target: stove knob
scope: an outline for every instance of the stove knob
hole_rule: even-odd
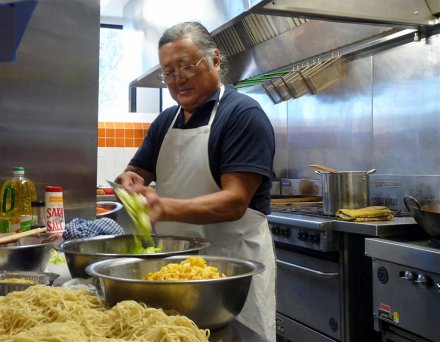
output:
[[[433,280],[426,276],[422,274],[419,274],[414,282],[420,286],[425,287],[429,287],[433,286]]]
[[[377,275],[377,279],[378,279],[380,283],[385,284],[388,282],[389,277],[388,272],[386,268],[382,266],[381,266],[379,267],[378,267],[376,275]]]
[[[280,231],[280,227],[275,225],[271,227],[271,231],[273,235],[279,235]]]
[[[310,238],[311,242],[318,243],[320,242],[320,237],[319,233],[314,232],[310,234]]]
[[[287,238],[288,237],[290,236],[290,229],[288,228],[281,228],[281,235]]]
[[[309,235],[307,231],[301,230],[298,233],[298,239],[304,241],[306,241],[308,239]]]
[[[416,274],[414,272],[408,271],[401,271],[400,273],[400,277],[403,279],[410,281],[415,281],[416,279]]]

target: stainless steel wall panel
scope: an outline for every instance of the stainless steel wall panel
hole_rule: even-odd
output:
[[[371,169],[372,131],[371,100],[371,64],[369,59],[363,59],[348,63],[348,76],[318,95],[306,95],[298,99],[289,101],[288,127],[289,163],[288,178],[319,178],[308,165],[318,163],[329,166],[341,171],[366,170]]]
[[[283,102],[279,104],[275,105],[269,100],[265,92],[259,91],[253,91],[248,94],[258,101],[268,116],[274,128],[276,144],[276,151],[274,159],[274,176],[278,178],[287,178],[289,154],[287,122],[287,102]],[[241,92],[247,93],[245,89]]]
[[[274,126],[277,142],[276,155],[280,158],[275,165],[275,171],[283,177],[298,179],[320,179],[308,165],[312,163],[319,163],[341,170],[367,170],[375,168],[378,173],[371,175],[370,191],[373,204],[384,204],[395,209],[403,209],[403,196],[410,195],[420,199],[440,199],[440,36],[432,36],[427,43],[423,40],[380,52],[376,55],[348,62],[348,75],[320,94],[305,96],[273,105],[269,98],[251,93],[265,108]],[[287,107],[282,107],[282,103],[287,103]]]
[[[95,216],[96,196],[97,136],[98,98],[99,44],[99,0],[39,0],[21,43],[16,62],[10,63],[0,63],[0,149],[1,153],[0,174],[1,182],[9,177],[14,166],[25,166],[27,175],[36,182],[39,197],[44,198],[44,185],[62,185],[64,190],[64,201],[67,215]]]
[[[373,162],[376,168],[383,173],[399,175],[440,175],[440,54],[439,39],[433,39],[428,45],[425,41],[411,43],[374,56],[373,88],[374,138]]]

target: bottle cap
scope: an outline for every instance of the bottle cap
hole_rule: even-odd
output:
[[[24,169],[25,171],[24,167],[14,167],[13,169],[13,173],[20,173],[24,174]]]
[[[48,192],[62,192],[62,186],[46,186],[45,191]]]
[[[40,207],[45,206],[45,201],[43,200],[34,200],[36,201],[32,201],[31,204],[32,207]]]

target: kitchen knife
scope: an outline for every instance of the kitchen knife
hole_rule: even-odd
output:
[[[119,184],[109,180],[106,180],[107,182],[111,187],[115,193],[116,195],[116,190],[121,189],[122,189],[122,186]]]

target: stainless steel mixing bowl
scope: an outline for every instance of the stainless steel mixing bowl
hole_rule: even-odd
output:
[[[64,241],[55,248],[59,251],[64,253],[70,273],[73,278],[77,277],[84,278],[89,277],[85,270],[88,265],[98,261],[124,257],[153,258],[184,254],[198,254],[200,250],[209,246],[210,242],[204,239],[178,236],[168,235],[152,235],[154,241],[156,245],[162,244],[163,248],[162,252],[147,254],[134,254],[129,252],[131,247],[135,245],[135,239],[132,234],[122,235],[100,236]],[[145,241],[143,247],[149,247]],[[141,239],[143,237],[137,236]]]
[[[152,281],[143,279],[148,272],[155,272],[169,263],[178,263],[186,259],[189,255],[181,255],[155,259],[123,258],[103,261],[91,264],[87,267],[86,272],[91,275],[98,278],[106,301],[110,306],[124,300],[133,300],[144,303],[152,307],[161,308],[165,310],[175,310],[191,319],[201,328],[215,329],[225,325],[240,313],[246,300],[253,276],[265,270],[265,265],[255,261],[215,256],[203,256],[209,266],[217,267],[219,271],[225,274],[226,278],[202,280],[170,281]]]
[[[0,246],[0,270],[13,271],[24,271],[43,272],[48,264],[50,258],[52,247],[52,243],[41,243],[39,242],[26,245],[12,244],[5,246]]]

